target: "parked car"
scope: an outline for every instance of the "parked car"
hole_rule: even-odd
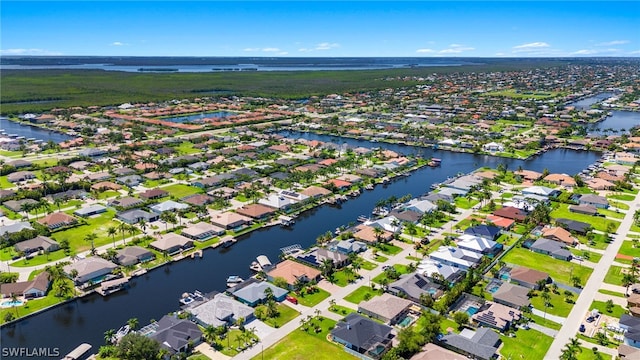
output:
[[[584,324],[581,324],[579,328],[579,332],[585,332],[586,328]]]
[[[593,322],[595,319],[593,316],[588,316],[590,317],[587,317],[586,321],[589,323]]]
[[[298,303],[298,302],[297,298],[296,298],[292,296],[286,296],[286,300],[292,303],[297,305]]]

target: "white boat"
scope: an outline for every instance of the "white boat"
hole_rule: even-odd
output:
[[[118,329],[114,336],[116,340],[117,341],[126,335],[130,332],[130,328],[129,325],[125,325]]]
[[[369,218],[364,215],[360,215],[359,217],[358,215],[357,221],[360,222],[365,222],[369,220]]]
[[[232,287],[237,285],[238,284],[243,282],[244,280],[240,277],[236,275],[233,275],[228,277],[226,283],[227,283],[227,287]]]
[[[87,343],[82,343],[84,344],[81,344],[65,356],[62,360],[76,360],[80,358],[87,352],[91,349],[91,345]]]

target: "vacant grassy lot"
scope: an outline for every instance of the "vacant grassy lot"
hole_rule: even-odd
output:
[[[198,187],[181,184],[176,184],[161,188],[168,192],[173,196],[179,199],[194,194],[201,193],[204,191]]]
[[[591,224],[594,229],[604,232],[607,231],[607,224],[612,223],[613,225],[613,232],[617,231],[620,224],[620,222],[600,217],[574,213],[568,210],[568,204],[559,204],[558,208],[554,209],[550,214],[552,218],[565,218],[583,222]]]
[[[566,261],[558,260],[546,255],[536,253],[523,248],[515,248],[510,251],[502,260],[507,263],[521,265],[533,269],[549,273],[552,279],[568,285],[572,284],[570,278],[572,274],[580,278],[581,284],[585,284],[593,270],[587,267],[571,263]]]
[[[112,238],[108,236],[107,229],[110,227],[118,228],[119,222],[113,220],[115,214],[115,210],[109,209],[108,211],[97,216],[86,218],[87,224],[78,226],[65,230],[52,233],[51,238],[57,241],[64,239],[68,240],[71,248],[77,251],[83,251],[91,248],[90,243],[84,240],[86,235],[92,233],[96,234],[97,238],[94,242],[94,246],[97,247],[113,242]],[[116,242],[122,239],[122,235],[119,231],[115,238]],[[127,232],[125,232],[125,237],[132,236]],[[141,232],[136,228],[135,235]]]
[[[606,310],[606,302],[602,301],[593,301],[592,306],[591,304],[590,310],[597,309],[598,309],[601,314],[603,314],[617,318],[620,318],[620,316],[627,313],[626,309],[617,304],[613,306],[610,312]]]
[[[582,343],[586,346],[584,347],[580,347],[581,351],[577,355],[577,360],[611,360],[612,356],[608,354],[600,352],[594,353],[591,346],[590,348],[588,344]]]
[[[362,286],[357,289],[350,294],[345,297],[344,300],[353,303],[357,305],[368,297],[371,298],[380,294],[379,290],[374,290],[370,287],[366,286]]]
[[[550,291],[548,292],[551,297],[550,301],[550,306],[546,307],[546,313],[563,317],[567,317],[573,308],[573,304],[567,303],[565,300],[566,297],[563,290],[559,288],[559,294],[556,294]],[[536,292],[537,296],[533,296],[530,301],[537,310],[545,311],[544,301],[540,295],[540,292]],[[575,295],[571,298],[575,301],[578,297],[574,294]]]
[[[399,247],[392,244],[380,244],[379,247],[381,252],[387,255],[392,256],[397,254],[403,250]]]
[[[634,257],[640,257],[640,247],[637,248],[634,245],[633,241],[625,240],[627,241],[624,241],[619,251],[620,254],[622,254]],[[640,241],[638,244],[640,245]]]
[[[279,327],[287,323],[298,316],[299,312],[292,308],[286,305],[282,304],[276,304],[279,314],[277,317],[265,319],[264,322],[270,326],[275,327]],[[264,304],[257,307],[258,308],[265,308]]]
[[[356,310],[344,306],[338,305],[334,305],[329,308],[329,311],[333,312],[342,316],[347,316],[348,314],[356,312]]]
[[[535,360],[541,360],[543,359],[553,340],[553,338],[535,330],[531,329],[527,330],[520,329],[516,332],[516,336],[513,338],[501,335],[501,338],[504,344],[500,351],[503,357],[512,359]]]
[[[326,291],[317,287],[317,292],[312,294],[296,295],[296,299],[297,298],[300,305],[311,307],[315,306],[323,300],[329,297],[331,295]]]
[[[612,265],[609,269],[606,275],[605,274],[604,282],[609,284],[618,285],[622,286],[623,270],[623,268],[619,266]]]

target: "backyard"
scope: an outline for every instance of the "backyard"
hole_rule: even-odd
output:
[[[86,218],[86,224],[60,231],[55,232],[51,234],[51,238],[59,242],[64,239],[69,240],[70,248],[79,251],[90,250],[91,244],[85,240],[85,236],[93,232],[97,236],[93,246],[98,247],[102,245],[108,244],[114,241],[107,233],[108,227],[114,227],[117,229],[121,222],[114,221],[115,211],[110,209],[106,213]],[[122,234],[119,230],[115,238],[116,242],[122,239]],[[127,232],[125,232],[125,237],[132,236]],[[141,232],[136,228],[135,235]]]
[[[187,185],[183,184],[174,184],[161,188],[170,193],[174,197],[180,199],[185,197],[191,195],[204,192],[203,190],[197,187]]]
[[[564,284],[572,285],[571,277],[576,276],[580,279],[580,283],[584,285],[593,271],[593,269],[587,267],[556,259],[549,256],[533,252],[523,248],[513,248],[506,256],[501,259],[508,264],[515,264],[541,271],[547,272],[554,281],[558,281]]]
[[[575,213],[568,210],[568,204],[556,204],[559,206],[551,212],[550,216],[553,218],[564,218],[583,222],[591,224],[594,229],[602,232],[606,232],[608,224],[614,224],[611,232],[615,232],[619,226],[620,222],[608,219],[601,217]]]
[[[531,329],[527,330],[519,329],[514,338],[502,335],[500,336],[504,344],[500,351],[503,356],[508,359],[541,360],[543,359],[553,340],[553,338],[535,330]]]
[[[370,287],[366,286],[362,286],[357,289],[343,299],[356,305],[363,301],[363,300],[372,298],[372,297],[380,295],[380,293],[378,290],[374,290]]]

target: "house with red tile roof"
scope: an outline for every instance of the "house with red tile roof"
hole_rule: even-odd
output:
[[[63,212],[57,212],[46,216],[38,220],[37,221],[41,224],[46,226],[51,230],[67,226],[75,225],[77,221],[74,217],[67,214]]]
[[[255,219],[262,219],[274,214],[277,210],[277,209],[261,204],[248,204],[236,209],[236,213]]]
[[[526,212],[518,208],[510,206],[506,206],[501,208],[494,211],[493,214],[500,217],[514,220],[519,221],[524,221],[527,216]]]
[[[326,182],[326,184],[333,184],[336,188],[341,189],[343,189],[350,188],[352,185],[353,184],[347,181],[335,179],[331,179]]]

